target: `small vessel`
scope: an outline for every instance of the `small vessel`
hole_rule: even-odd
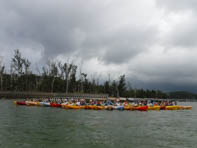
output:
[[[124,110],[134,110],[136,109],[132,106],[124,106]]]
[[[97,110],[102,110],[106,108],[103,106],[95,106],[94,109]]]
[[[48,102],[40,102],[40,106],[50,107],[50,103]]]
[[[166,105],[165,110],[179,110],[180,109],[179,106],[175,105],[177,106],[167,106]]]
[[[157,105],[153,105],[155,106],[148,106],[148,110],[160,110],[161,107]]]
[[[113,106],[109,105],[111,106],[105,106],[105,109],[108,110],[113,110]]]
[[[114,109],[117,110],[123,111],[124,110],[124,106],[113,106]]]
[[[141,111],[147,111],[148,110],[148,106],[139,106],[135,108],[136,110]]]
[[[81,107],[80,106],[72,105],[65,105],[64,108],[69,109],[81,109]]]
[[[31,101],[25,101],[27,103],[25,104],[29,106],[33,106],[37,105],[37,102]]]
[[[50,106],[53,107],[61,107],[61,104],[54,103],[50,103]]]
[[[27,105],[25,101],[14,101],[14,104],[19,105]]]

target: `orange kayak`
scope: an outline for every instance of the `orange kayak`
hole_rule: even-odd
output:
[[[191,110],[192,108],[192,106],[184,106],[183,109],[187,110]]]
[[[89,109],[94,109],[96,107],[93,105],[89,105]]]
[[[72,105],[67,105],[66,108],[69,109],[81,109],[80,106]]]
[[[111,106],[106,106],[105,109],[108,110],[113,110],[113,107]]]
[[[30,106],[34,106],[37,105],[37,102],[30,101],[26,101],[26,105]]]
[[[94,109],[97,110],[103,110],[104,108],[104,106],[95,106]]]

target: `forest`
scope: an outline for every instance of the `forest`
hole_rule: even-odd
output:
[[[29,92],[27,91],[36,92],[46,92],[77,93],[82,93],[101,94],[99,93],[107,94],[112,97],[125,97],[130,98],[128,97],[137,98],[168,98],[169,96],[168,94],[163,92],[159,90],[144,90],[143,88],[139,89],[135,89],[132,87],[130,82],[126,81],[126,77],[125,74],[119,76],[119,79],[115,80],[106,80],[103,82],[99,82],[97,78],[89,79],[87,76],[91,74],[81,72],[76,64],[67,62],[63,63],[59,61],[48,61],[46,65],[41,68],[38,72],[34,72],[31,68],[31,62],[26,58],[22,56],[21,50],[16,49],[12,58],[11,59],[10,67],[7,68],[1,60],[0,65],[0,91],[12,91]]]

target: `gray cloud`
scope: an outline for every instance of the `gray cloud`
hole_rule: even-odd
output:
[[[160,0],[156,1],[152,0],[145,2],[141,0],[137,1],[105,0],[101,1],[93,0],[79,0],[75,1],[71,0],[61,0],[57,1],[53,0],[36,0],[32,1],[22,0],[17,1],[7,0],[2,0],[0,4],[0,45],[1,51],[0,55],[4,57],[6,63],[10,63],[9,59],[12,57],[14,49],[18,48],[22,50],[23,55],[30,59],[33,63],[46,61],[50,58],[57,58],[61,55],[61,60],[75,56],[79,60],[84,61],[84,67],[87,66],[86,70],[93,72],[99,72],[102,68],[102,73],[109,73],[120,74],[124,73],[128,74],[128,78],[138,87],[153,88],[160,88],[166,90],[174,89],[178,88],[183,89],[189,89],[197,85],[196,77],[197,71],[195,71],[195,50],[197,46],[196,13],[196,0],[189,1],[183,0]],[[165,24],[163,28],[161,26]]]
[[[66,53],[68,55],[75,52],[86,58],[91,58],[97,55],[101,59],[107,62],[117,63],[122,62],[134,56],[138,53],[146,50],[146,46],[152,44],[152,38],[154,38],[155,30],[147,25],[143,29],[140,25],[134,29],[120,28],[122,29],[113,29],[112,31],[105,26],[107,24],[111,27],[120,20],[117,20],[113,22],[106,23],[108,17],[114,17],[110,15],[106,18],[102,18],[107,12],[110,13],[114,11],[114,9],[109,8],[100,2],[92,1],[88,1],[85,3],[82,1],[77,2],[71,1],[66,1],[54,2],[56,1],[28,2],[28,4],[25,0],[21,0],[18,2],[8,1],[1,2],[6,8],[5,12],[10,12],[10,15],[4,15],[3,19],[6,19],[10,21],[3,20],[6,24],[4,30],[8,40],[13,40],[18,44],[26,44],[32,47],[31,42],[37,43],[39,45],[43,46],[45,57],[54,57],[60,54]],[[119,52],[117,51],[121,51],[121,57]],[[120,55],[120,59],[116,57]]]

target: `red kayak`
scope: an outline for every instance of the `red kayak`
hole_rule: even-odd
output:
[[[51,103],[50,102],[50,106],[53,107],[61,107],[61,104]]]
[[[143,111],[147,111],[148,110],[148,106],[140,106],[135,108],[137,109],[135,110]]]
[[[160,106],[160,110],[165,110],[166,107],[164,106]]]
[[[16,104],[19,105],[26,105],[26,102],[24,101],[17,101]]]

